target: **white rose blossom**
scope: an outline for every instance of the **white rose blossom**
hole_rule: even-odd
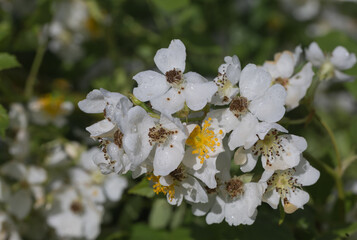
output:
[[[320,68],[319,73],[320,80],[326,79],[327,80],[333,78],[339,81],[353,81],[354,77],[346,74],[341,71],[346,70],[352,68],[355,64],[357,60],[355,53],[349,53],[346,48],[341,46],[337,46],[332,52],[331,56],[324,54],[316,42],[312,42],[309,46],[305,51],[306,56],[307,60],[311,62],[315,66]]]
[[[141,101],[145,102],[149,100],[153,107],[153,108],[167,114],[172,114],[182,109],[186,103],[189,109],[196,111],[201,110],[211,99],[217,90],[217,87],[214,82],[210,82],[197,73],[191,72],[184,74],[186,57],[186,50],[184,44],[179,40],[172,40],[168,48],[165,48],[158,50],[154,58],[155,64],[162,73],[158,73],[150,70],[139,73],[132,78],[138,83],[138,87],[133,90],[134,95]]]

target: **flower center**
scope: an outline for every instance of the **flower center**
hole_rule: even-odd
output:
[[[79,200],[76,200],[72,202],[70,206],[71,211],[76,214],[81,214],[82,212],[83,214],[84,208],[82,204]]]
[[[230,99],[226,96],[229,95],[229,91],[234,87],[228,79],[225,73],[223,74],[219,73],[217,78],[216,78],[215,82],[218,87],[218,94],[222,97],[224,102],[228,102],[229,100]]]
[[[114,143],[120,148],[122,148],[123,140],[123,133],[118,129],[114,134]]]
[[[62,97],[55,97],[50,94],[48,94],[43,97],[39,99],[39,103],[42,109],[49,115],[53,118],[60,114],[61,114],[62,111],[61,106],[64,101]]]
[[[275,172],[272,176],[267,182],[268,186],[267,191],[274,189],[278,192],[281,198],[284,202],[284,204],[288,204],[289,202],[287,197],[290,193],[290,191],[291,191],[295,192],[296,188],[301,188],[301,184],[297,183],[297,179],[293,177],[295,171],[294,167],[290,169],[284,170],[279,170]]]
[[[230,196],[232,198],[236,198],[238,196],[242,195],[244,192],[244,184],[239,178],[235,176],[227,182],[226,183],[226,190]]]
[[[268,166],[272,166],[272,162],[273,162],[275,157],[279,157],[281,153],[281,152],[285,152],[282,145],[281,144],[281,138],[277,135],[278,131],[274,129],[267,134],[263,140],[259,140],[253,145],[252,150],[253,154],[257,156],[262,155],[267,158],[266,159],[266,165]]]
[[[174,87],[178,87],[183,81],[184,80],[183,75],[181,71],[174,68],[174,69],[167,72],[165,74],[167,82],[173,86]]]
[[[333,64],[329,61],[325,61],[321,66],[318,72],[319,79],[322,80],[328,80],[334,77],[334,68]]]
[[[215,135],[214,131],[208,128],[211,126],[210,121],[212,120],[210,117],[209,119],[204,121],[203,127],[197,126],[195,128],[191,133],[186,141],[186,144],[190,146],[194,149],[191,154],[198,154],[198,158],[201,160],[201,164],[203,164],[204,160],[209,157],[209,153],[215,151],[215,147],[220,145],[218,138]],[[219,134],[223,134],[223,130],[219,130]]]
[[[276,79],[275,80],[273,83],[274,84],[281,84],[287,91],[287,87],[289,83],[289,79],[287,78],[282,78],[280,77]]]
[[[153,145],[155,143],[161,144],[165,143],[169,136],[174,134],[177,133],[177,129],[176,131],[171,131],[163,127],[162,128],[162,124],[157,124],[157,125],[149,129],[149,131],[148,135],[150,139],[149,141],[150,145]]]
[[[185,177],[185,175],[183,167],[179,166],[178,168],[173,171],[169,174],[174,180],[181,182]]]
[[[159,180],[161,176],[156,176],[152,173],[147,176],[147,179],[152,181],[154,183],[153,186],[153,191],[157,194],[159,194],[161,191],[164,195],[169,194],[169,198],[171,201],[174,197],[175,193],[174,184],[168,185],[170,186],[165,186],[161,185]]]
[[[248,111],[248,107],[249,103],[247,98],[243,97],[234,97],[231,103],[230,104],[229,108],[230,110],[237,118],[243,114],[244,114]]]

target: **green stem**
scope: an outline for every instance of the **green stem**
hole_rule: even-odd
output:
[[[37,48],[35,57],[33,63],[31,67],[30,72],[26,81],[25,94],[26,99],[32,98],[31,97],[33,93],[33,90],[37,76],[38,72],[42,62],[44,54],[45,53],[47,44],[43,43],[44,44],[39,44],[38,48]]]

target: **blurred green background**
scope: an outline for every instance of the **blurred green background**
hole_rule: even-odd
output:
[[[243,67],[249,63],[262,64],[267,60],[272,60],[276,52],[294,49],[298,44],[305,48],[313,41],[317,42],[324,51],[330,52],[338,45],[344,46],[351,52],[357,53],[357,5],[355,1],[244,0],[240,1],[226,0],[92,0],[84,1],[90,16],[89,20],[83,26],[84,36],[78,45],[81,50],[80,57],[72,57],[71,50],[62,49],[55,51],[49,47],[53,39],[48,30],[57,13],[56,3],[61,0],[0,0],[0,51],[14,55],[21,66],[0,72],[0,103],[7,109],[12,102],[26,103],[33,97],[50,93],[55,96],[61,96],[75,104],[94,88],[104,88],[110,91],[128,93],[135,86],[132,76],[141,71],[155,68],[153,58],[157,50],[167,46],[172,39],[181,39],[187,47],[186,71],[195,71],[212,80],[217,74],[217,70],[226,55],[238,55]],[[349,184],[357,183],[357,164],[356,160],[357,138],[357,83],[330,84],[324,94],[342,93],[349,96],[348,100],[333,100],[326,105],[316,105],[316,111],[330,126],[335,136],[340,154],[347,168],[342,177],[346,189],[344,199],[338,199],[334,179],[314,158],[334,167],[335,152],[326,131],[313,121],[309,124],[287,125],[290,132],[306,138],[309,146],[305,156],[321,173],[320,179],[314,186],[306,188],[312,198],[309,205],[291,215],[286,215],[283,223],[279,225],[281,218],[279,210],[273,210],[266,204],[260,205],[256,222],[251,226],[230,227],[225,223],[207,226],[203,217],[195,217],[190,212],[190,206],[171,207],[159,197],[154,198],[143,189],[145,197],[127,193],[115,210],[114,218],[104,223],[100,239],[290,239],[356,239],[357,221],[356,192],[349,190]],[[86,127],[103,117],[83,114],[77,107],[68,118],[68,123],[63,128],[31,126],[31,154],[37,159],[42,145],[57,138],[64,138],[92,144],[84,131]],[[290,119],[298,119],[306,116],[306,109],[302,107],[287,114]],[[2,162],[10,159],[5,147],[0,147]],[[32,91],[25,93],[26,89],[31,78],[35,81]],[[346,73],[357,76],[357,65]],[[349,107],[344,108],[343,101],[348,101]],[[314,2],[308,7],[302,8],[309,2]],[[74,40],[69,40],[66,44],[71,45]]]

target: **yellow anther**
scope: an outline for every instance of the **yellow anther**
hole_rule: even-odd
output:
[[[147,176],[148,181],[149,180],[150,180],[154,183],[153,187],[153,191],[157,194],[161,193],[161,191],[164,195],[169,194],[169,197],[170,201],[173,200],[175,193],[174,184],[172,184],[168,186],[164,186],[160,184],[160,180],[159,182],[161,176],[156,176],[152,173]]]

